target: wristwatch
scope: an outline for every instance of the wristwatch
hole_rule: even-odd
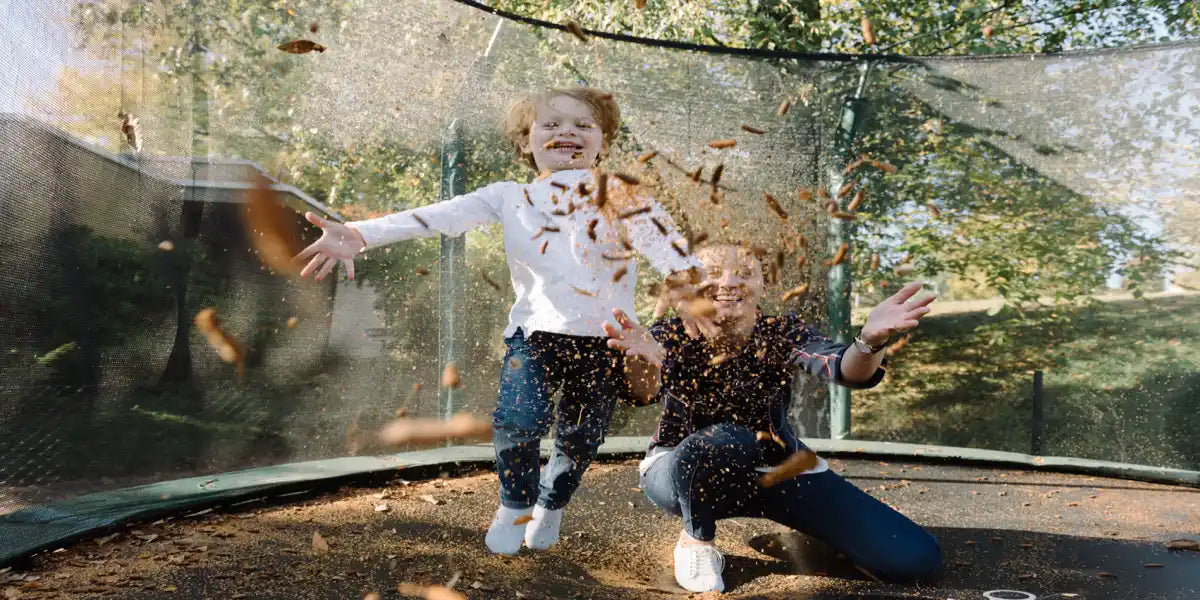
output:
[[[886,349],[889,345],[890,340],[886,340],[878,345],[872,345],[868,343],[861,337],[861,330],[854,340],[854,347],[861,351],[870,354],[875,354]]]

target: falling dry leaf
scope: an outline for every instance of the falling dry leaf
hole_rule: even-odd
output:
[[[175,247],[173,243],[169,240],[164,240],[158,244],[158,248],[163,251],[173,251]]]
[[[982,28],[982,32],[985,38],[985,39],[989,39],[993,36],[994,32],[994,27],[990,25],[987,25]]]
[[[785,98],[780,104],[777,109],[776,115],[781,117],[785,115],[789,112],[791,105],[790,99]]]
[[[845,261],[848,255],[849,247],[847,243],[843,242],[839,246],[834,256],[831,260],[831,266],[835,266]]]
[[[287,328],[292,329],[296,327],[298,323],[298,317],[292,316],[287,319],[286,324]]]
[[[497,291],[499,291],[502,289],[501,285],[489,277],[486,272],[480,271],[480,275],[481,277],[487,285]]]
[[[523,525],[533,520],[532,515],[520,515],[511,523],[515,526]]]
[[[703,166],[699,166],[692,171],[686,173],[686,176],[690,179],[695,182],[700,182]]]
[[[732,358],[731,354],[722,353],[714,356],[708,361],[708,366],[717,366],[727,361]]]
[[[569,20],[564,23],[564,25],[567,31],[581,42],[587,43],[589,40],[583,29],[575,20]]]
[[[1147,563],[1142,566],[1145,568],[1162,568],[1164,564],[1158,563]]]
[[[852,221],[857,219],[857,215],[855,213],[840,211],[835,211],[830,215],[835,218],[848,221]]]
[[[121,120],[120,131],[124,136],[127,143],[133,150],[136,154],[142,150],[142,142],[139,120],[132,114],[122,112],[118,112],[118,116]]]
[[[649,151],[637,157],[637,161],[644,164],[648,162],[658,155],[658,151]]]
[[[661,235],[665,236],[668,235],[668,231],[665,225],[655,217],[651,217],[651,221],[655,226]]]
[[[569,286],[578,294],[590,297],[597,297],[597,293],[584,289],[583,289],[573,285]]]
[[[377,436],[381,443],[394,446],[406,444],[423,445],[434,444],[447,440],[460,440],[487,441],[492,439],[492,428],[491,421],[468,413],[459,413],[446,420],[427,418],[403,418],[394,420],[383,427]]]
[[[282,51],[294,54],[304,54],[315,51],[319,53],[326,51],[326,47],[310,40],[300,39],[296,39],[279,45],[277,48]]]
[[[931,216],[935,219],[941,218],[941,212],[933,203],[929,203],[926,205]]]
[[[887,352],[889,356],[894,356],[907,345],[908,345],[912,338],[912,334],[907,334],[888,347]],[[886,285],[881,285],[881,287],[886,287]]]
[[[789,290],[781,296],[781,302],[787,302],[806,293],[809,288],[809,284],[805,283]]]
[[[442,387],[450,389],[458,388],[461,383],[460,375],[455,363],[451,362],[446,365],[443,371],[441,382]]]
[[[860,158],[848,164],[843,171],[843,177],[848,175],[864,163],[867,159]]]
[[[788,219],[788,215],[783,208],[775,198],[767,192],[763,192],[764,199],[771,210],[777,214],[781,219],[785,221]]]
[[[711,184],[715,193],[723,173],[724,167],[723,163],[717,165],[714,169],[711,178]]]
[[[853,180],[847,182],[841,187],[836,195],[838,199],[842,198],[849,194],[854,187],[857,182]]]
[[[626,184],[631,185],[640,185],[640,180],[634,176],[622,173],[614,173],[611,175]]]
[[[860,189],[855,195],[851,201],[847,206],[847,211],[854,211],[858,208],[865,198],[865,190]]]
[[[194,318],[194,322],[198,330],[205,334],[209,344],[224,362],[234,364],[240,377],[244,367],[244,353],[236,340],[221,328],[214,309],[210,307],[200,310]]]
[[[327,552],[330,548],[327,542],[319,532],[314,531],[312,535],[312,539],[311,541],[313,550],[319,552]]]
[[[876,44],[876,38],[871,21],[864,17],[861,20],[861,26],[864,42],[868,45],[872,45]]]
[[[312,22],[311,22],[308,29],[309,29],[310,33],[317,33],[319,29],[319,25],[318,22],[314,21]]]
[[[909,264],[900,264],[894,268],[893,272],[899,276],[904,276],[912,273],[916,271],[916,266]]]
[[[302,249],[297,224],[297,213],[278,201],[267,179],[258,175],[247,194],[243,216],[243,223],[246,234],[264,264],[275,271],[286,274],[298,274],[301,266],[292,259]]]
[[[715,149],[723,149],[732,148],[737,145],[737,141],[734,139],[716,139],[718,140],[713,140],[708,143],[708,147]]]
[[[774,469],[761,477],[760,482],[763,487],[771,487],[777,484],[791,479],[798,475],[815,467],[818,463],[817,455],[809,450],[803,450],[793,454]]]
[[[750,125],[743,122],[740,126],[741,130],[745,131],[752,134],[761,135],[765,134],[765,130]]]
[[[811,201],[813,197],[812,193],[808,190],[800,186],[797,191],[797,196],[798,200],[802,203],[806,202]]]
[[[638,215],[649,213],[652,209],[651,205],[643,207],[625,210],[618,214],[619,219],[628,219]]]
[[[1166,543],[1166,547],[1171,550],[1185,550],[1200,551],[1200,542],[1188,539],[1175,539],[1177,540],[1172,540]]]
[[[539,249],[539,253],[541,254],[545,254],[545,252],[548,246],[549,240],[544,240],[540,246]]]
[[[897,167],[889,163],[882,161],[872,159],[868,161],[870,165],[877,169],[885,172],[889,174],[894,174],[899,171]]]
[[[608,176],[602,169],[596,169],[594,176],[596,184],[596,192],[592,200],[597,209],[603,209],[607,202]],[[580,194],[584,195],[585,190],[581,185]]]
[[[627,273],[627,267],[622,266],[615,272],[612,278],[612,282],[619,282]]]
[[[881,258],[878,253],[873,253],[870,260],[870,269],[875,270],[879,268]]]

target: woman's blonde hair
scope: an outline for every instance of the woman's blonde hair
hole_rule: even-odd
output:
[[[528,143],[530,130],[536,117],[536,107],[556,97],[565,96],[578,100],[588,105],[603,134],[605,145],[611,145],[617,136],[620,123],[620,109],[610,93],[586,87],[574,87],[570,88],[554,88],[527,96],[512,106],[504,123],[504,135],[518,156],[534,169],[538,169],[531,153],[523,152],[522,146]],[[605,154],[602,149],[600,158]]]

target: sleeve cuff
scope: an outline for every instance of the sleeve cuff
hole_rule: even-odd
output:
[[[843,377],[841,367],[841,363],[845,353],[851,346],[846,346],[839,351],[836,356],[833,367],[833,382],[851,389],[869,389],[878,385],[883,379],[886,373],[885,368],[887,361],[886,356],[880,365],[868,380],[860,382],[848,382]]]

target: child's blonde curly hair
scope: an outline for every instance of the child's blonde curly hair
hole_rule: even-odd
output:
[[[536,117],[536,107],[556,97],[563,96],[571,97],[588,105],[603,134],[605,145],[598,158],[602,159],[608,146],[612,144],[618,133],[620,122],[620,109],[610,93],[587,87],[573,87],[569,88],[554,88],[526,96],[512,106],[504,123],[504,135],[513,148],[518,157],[535,170],[537,166],[531,153],[522,151],[522,146],[528,142],[530,130]]]

